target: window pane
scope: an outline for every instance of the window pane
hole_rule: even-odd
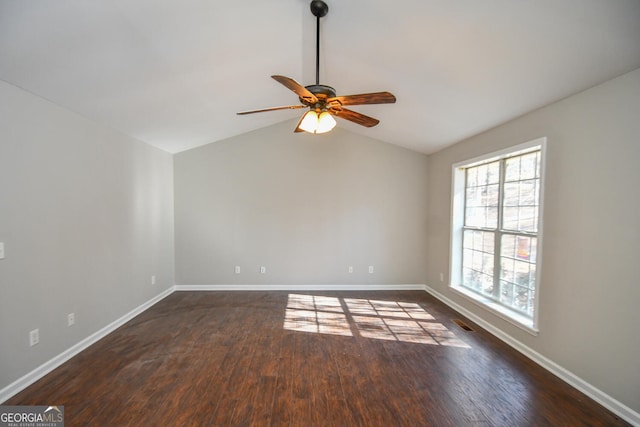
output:
[[[503,192],[503,219],[502,228],[506,230],[536,232],[538,219],[539,189],[539,151],[505,159],[506,170]]]
[[[483,261],[482,272],[492,277],[493,277],[494,263],[494,258],[492,254],[483,253]]]
[[[477,186],[477,168],[470,168],[466,170],[467,174],[467,187],[472,187]]]
[[[499,186],[498,184],[494,184],[486,187],[487,191],[486,192],[486,205],[491,206],[498,206],[499,190]]]
[[[535,208],[531,207],[519,207],[519,214],[517,230],[522,231],[535,231],[536,216],[535,215]]]
[[[498,161],[491,163],[488,166],[488,176],[487,183],[490,184],[498,184],[499,182],[500,168],[500,163],[501,162]]]
[[[473,254],[471,249],[464,249],[463,256],[463,267],[467,267],[470,268],[472,264],[472,256]]]
[[[483,245],[483,232],[481,231],[474,231],[473,236],[473,248],[480,251]]]
[[[517,247],[516,258],[523,260],[529,260],[531,251],[531,238],[523,236],[517,236],[516,239],[517,243]]]
[[[496,161],[489,164],[481,165],[467,169],[467,184],[465,192],[465,226],[484,228],[497,228],[498,224],[499,189],[500,171],[500,162]]]
[[[500,301],[507,306],[512,307],[513,303],[514,291],[514,286],[511,282],[501,281]]]
[[[502,258],[501,261],[502,274],[501,276],[505,281],[514,282],[515,278],[514,266],[514,262],[512,259],[506,258]]]
[[[512,181],[516,181],[520,179],[520,157],[515,157],[513,158],[506,159],[505,164],[506,169],[505,174],[505,181],[507,182]]]
[[[512,235],[502,235],[501,251],[501,256],[506,257],[514,258],[515,250],[515,240],[516,236]]]
[[[529,289],[535,289],[536,275],[536,265],[531,263],[530,268],[529,285]]]
[[[483,245],[482,249],[484,252],[493,254],[494,252],[494,246],[495,246],[493,233],[485,232],[483,234]]]
[[[535,263],[536,263],[537,259],[537,238],[531,238],[530,260],[530,262]]]
[[[518,286],[514,286],[514,295],[513,308],[519,311],[526,312],[528,311],[529,301],[529,289]]]
[[[504,206],[519,206],[519,186],[517,182],[513,183],[505,183],[504,188],[504,203],[503,201]]]
[[[484,222],[484,213],[483,215],[484,208],[471,207],[466,209],[465,220],[465,225],[475,227],[479,227],[483,226]]]
[[[536,159],[537,161],[537,152],[532,153],[521,156],[520,169],[520,179],[524,180],[533,178],[536,176],[537,168]]]
[[[532,262],[532,250],[535,246],[536,238],[526,236],[502,235],[501,262],[501,282],[500,302],[513,309],[531,316],[533,312],[535,294],[533,291],[535,288],[535,277],[536,275],[535,266]]]
[[[472,256],[472,268],[478,272],[482,272],[483,261],[482,254],[481,252],[473,251]]]
[[[463,248],[473,248],[473,233],[475,233],[471,230],[464,230],[463,237]]]
[[[487,165],[482,165],[477,167],[478,172],[477,173],[477,185],[479,186],[483,186],[487,184],[487,178],[488,170]]]
[[[489,207],[486,211],[486,220],[485,224],[486,228],[492,228],[494,229],[498,227],[498,207]]]
[[[483,274],[481,280],[481,292],[487,295],[492,295],[493,293],[493,277],[488,275]]]
[[[505,207],[503,215],[503,224],[502,228],[508,230],[517,230],[518,226],[518,214],[519,212],[517,207]]]
[[[519,205],[524,206],[531,206],[536,204],[536,180],[527,180],[521,182],[520,185]]]
[[[529,274],[530,272],[529,267],[529,263],[521,261],[514,261],[515,275],[515,283],[524,286],[529,286],[530,275]]]
[[[479,290],[480,288],[479,273],[478,272],[468,268],[463,268],[463,282],[465,286],[475,290]]]
[[[466,190],[466,206],[469,207],[473,207],[482,206],[478,194],[478,187],[471,187]]]
[[[489,288],[493,289],[494,259],[494,233],[480,230],[464,230],[463,241],[463,285],[482,292]],[[487,281],[491,282],[491,286],[489,286]]]

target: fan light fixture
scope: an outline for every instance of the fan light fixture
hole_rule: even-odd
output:
[[[306,113],[299,124],[299,128],[306,132],[310,133],[319,134],[328,132],[334,128],[336,124],[335,119],[326,111],[322,112],[319,114],[315,111],[311,110]]]
[[[310,6],[311,12],[316,18],[316,81],[314,85],[303,86],[291,78],[280,75],[272,75],[271,77],[297,95],[301,104],[267,108],[240,112],[236,114],[241,115],[280,110],[308,108],[310,110],[302,116],[293,132],[306,132],[314,134],[319,134],[331,131],[336,125],[335,116],[369,128],[377,125],[380,121],[344,107],[355,105],[396,103],[396,99],[394,95],[388,92],[378,92],[341,96],[337,96],[334,87],[319,84],[320,58],[320,19],[328,13],[329,8],[323,0],[312,0]]]

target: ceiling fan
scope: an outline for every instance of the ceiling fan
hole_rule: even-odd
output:
[[[343,107],[353,105],[376,104],[395,103],[396,99],[394,95],[388,92],[380,92],[341,96],[337,96],[335,89],[329,86],[319,84],[320,32],[320,18],[325,16],[328,12],[328,5],[323,0],[312,0],[310,6],[311,12],[316,18],[316,81],[314,85],[303,86],[291,78],[280,75],[272,75],[271,77],[298,95],[301,104],[245,111],[236,114],[242,115],[279,110],[309,108],[299,121],[294,132],[324,133],[330,131],[336,124],[334,116],[353,122],[366,127],[372,127],[378,124],[379,120]]]

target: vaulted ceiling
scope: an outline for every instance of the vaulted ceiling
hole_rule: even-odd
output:
[[[301,116],[303,110],[288,110],[236,117],[238,111],[297,103],[297,96],[270,78],[273,73],[288,76],[305,85],[315,83],[315,19],[309,11],[309,0],[217,0],[120,0],[98,1],[76,0],[34,1],[0,0],[0,79],[131,136],[173,153]],[[353,107],[357,111],[380,119],[380,125],[368,129],[340,120],[338,125],[374,138],[428,154],[520,115],[640,67],[640,0],[400,0],[327,0],[330,11],[322,21],[320,82],[334,87],[340,95],[386,90],[396,95],[397,104]]]

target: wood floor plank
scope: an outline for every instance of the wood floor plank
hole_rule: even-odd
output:
[[[469,321],[474,331],[466,332],[452,321],[462,317],[425,293],[417,291],[380,291],[372,292],[278,292],[175,292],[3,404],[64,404],[66,426],[130,426],[167,424],[190,426],[497,426],[628,426],[624,421]]]

